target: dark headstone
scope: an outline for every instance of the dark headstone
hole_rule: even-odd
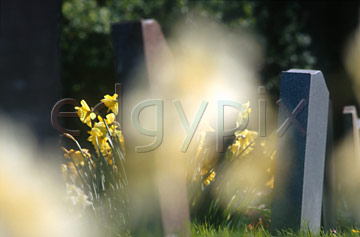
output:
[[[135,216],[140,215],[140,217],[135,217],[133,221],[135,229],[141,229],[147,226],[157,229],[160,221],[165,235],[177,234],[188,235],[189,212],[188,208],[187,193],[183,168],[183,161],[174,155],[170,156],[159,151],[163,146],[153,152],[141,153],[135,152],[135,146],[151,143],[138,133],[134,128],[131,122],[130,116],[136,104],[144,100],[151,99],[163,99],[161,93],[157,94],[154,90],[154,85],[160,84],[156,72],[161,66],[159,63],[159,56],[166,57],[167,62],[172,61],[172,55],[168,48],[160,27],[156,21],[152,20],[141,20],[132,22],[112,24],[112,35],[116,61],[115,66],[118,78],[118,82],[122,83],[122,119],[124,136],[126,141],[128,162],[131,170],[137,170],[137,172],[132,174],[134,182],[141,183],[148,190],[153,190],[146,193],[146,196],[142,196],[135,191],[133,195],[135,204],[139,210],[148,210],[133,215]],[[171,152],[178,152],[178,146],[177,148]],[[166,108],[168,101],[165,101]]]
[[[137,80],[132,80],[137,72],[138,68],[143,65],[145,60],[144,43],[141,21],[132,21],[134,22],[121,23],[117,23],[113,24],[111,28],[112,32],[112,39],[114,51],[115,59],[115,68],[117,76],[117,80],[122,83],[123,88],[129,90],[139,86],[146,88],[148,87],[149,83],[148,77],[138,77]]]
[[[59,19],[61,6],[59,0],[47,1],[42,1],[38,0],[32,1],[11,0],[13,1],[0,0],[0,101],[1,99],[0,111],[9,116],[16,121],[26,124],[32,128],[41,141],[48,142],[52,139],[57,139],[58,135],[56,130],[52,128],[50,115],[52,107],[60,98],[59,48]]]
[[[290,228],[294,230],[298,230],[305,226],[316,232],[320,230],[324,174],[328,121],[329,93],[323,76],[320,71],[304,70],[291,70],[282,73],[281,89],[279,102],[280,106],[278,120],[279,128],[277,132],[278,136],[277,157],[275,163],[275,177],[272,207],[272,231]]]

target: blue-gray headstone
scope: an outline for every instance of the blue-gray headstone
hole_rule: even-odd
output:
[[[320,71],[308,70],[290,70],[282,73],[281,89],[280,93],[278,125],[279,123],[278,136],[277,155],[275,163],[275,178],[272,208],[272,231],[290,228],[296,231],[305,226],[316,232],[319,230],[321,222],[321,215],[326,147],[328,119],[329,93],[323,76]]]

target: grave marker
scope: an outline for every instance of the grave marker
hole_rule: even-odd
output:
[[[165,235],[179,234],[183,237],[189,235],[189,212],[183,160],[174,157],[173,153],[178,152],[178,147],[169,149],[172,153],[171,158],[167,152],[157,150],[153,152],[143,153],[136,153],[134,149],[134,145],[149,144],[148,140],[133,136],[138,133],[133,128],[130,119],[130,115],[135,104],[141,101],[159,96],[156,91],[152,91],[152,86],[159,82],[155,70],[159,68],[158,61],[159,54],[167,60],[171,61],[172,57],[171,53],[167,46],[165,39],[157,22],[153,20],[142,20],[133,22],[112,24],[112,33],[116,62],[115,66],[118,77],[117,81],[122,83],[122,89],[123,101],[121,106],[123,114],[128,116],[122,116],[124,137],[128,146],[127,150],[128,162],[132,162],[130,166],[134,165],[134,168],[139,169],[138,163],[142,164],[141,169],[133,180],[138,179],[136,182],[148,187],[151,187],[158,192],[147,193],[147,197],[142,196],[134,203],[145,210],[151,207],[150,213],[140,212],[140,221],[135,220],[135,226],[158,226],[158,221],[156,216],[161,214],[162,224],[163,230]],[[146,173],[147,175],[140,179],[141,173]]]
[[[322,225],[326,231],[337,228],[337,216],[336,209],[337,211],[337,206],[336,202],[337,198],[336,186],[338,181],[337,178],[336,162],[334,158],[333,151],[333,119],[332,104],[331,99],[329,104],[328,123],[327,133],[326,150],[325,169],[324,178],[323,199],[322,216]]]
[[[356,157],[360,157],[360,148],[359,129],[359,119],[357,113],[356,107],[354,106],[345,106],[343,110],[343,115],[345,130],[346,132],[350,132],[352,137],[354,153],[355,158]]]
[[[60,62],[59,57],[59,19],[61,8],[60,1],[56,0],[52,1],[42,1],[38,0],[30,1],[13,0],[11,1],[0,1],[0,16],[1,20],[0,24],[0,77],[1,81],[0,92],[0,112],[10,116],[16,121],[25,124],[31,128],[41,143],[48,143],[52,142],[57,143],[58,135],[56,130],[52,128],[50,115],[52,107],[60,98],[61,87],[59,66]]]
[[[326,148],[328,121],[329,99],[329,93],[323,76],[320,71],[306,70],[290,70],[282,73],[280,97],[280,103],[284,104],[279,108],[278,126],[279,124],[278,135],[277,155],[275,163],[275,177],[272,207],[272,231],[290,228],[296,231],[305,225],[315,232],[319,231],[321,220],[321,215]]]
[[[348,146],[346,148],[347,153],[341,159],[341,163],[342,167],[341,172],[339,175],[342,179],[341,182],[343,195],[351,208],[349,208],[350,217],[353,224],[356,225],[360,224],[360,206],[358,201],[359,199],[359,192],[360,182],[358,181],[359,175],[358,176],[360,165],[360,149],[359,126],[359,120],[356,108],[355,106],[345,106],[343,110],[343,118],[345,133],[347,137]]]

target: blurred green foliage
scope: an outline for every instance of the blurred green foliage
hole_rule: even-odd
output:
[[[75,98],[81,98],[93,94],[101,94],[108,93],[112,89],[115,76],[113,51],[111,43],[110,30],[110,23],[134,20],[142,18],[155,18],[163,28],[164,35],[168,36],[178,19],[183,19],[190,23],[194,16],[213,20],[224,23],[232,29],[244,29],[256,34],[265,51],[265,58],[262,65],[258,66],[263,78],[263,82],[273,95],[277,95],[279,86],[280,72],[292,68],[310,68],[315,64],[316,59],[309,50],[311,42],[310,36],[304,32],[302,19],[299,13],[300,7],[297,2],[248,1],[224,1],[216,0],[202,1],[180,0],[123,0],[119,1],[111,0],[63,0],[62,9],[61,40],[62,74],[63,82],[65,87],[64,96],[71,96]],[[93,98],[89,98],[90,103]]]

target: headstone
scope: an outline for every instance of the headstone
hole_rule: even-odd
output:
[[[303,227],[308,228],[316,232],[320,230],[325,160],[328,123],[329,99],[329,93],[323,76],[320,71],[306,70],[290,70],[282,73],[281,88],[280,94],[278,123],[279,127],[277,131],[278,136],[277,155],[275,163],[274,192],[273,193],[271,227],[272,231],[281,230],[290,228],[296,231]]]
[[[354,153],[354,157],[360,157],[360,148],[359,129],[359,119],[357,113],[356,107],[354,106],[345,106],[343,110],[344,128],[346,132],[350,132],[352,137]]]
[[[337,225],[337,195],[336,186],[338,182],[337,178],[336,161],[333,153],[333,121],[332,104],[330,99],[329,105],[327,134],[326,151],[325,170],[324,179],[323,198],[322,221],[322,225],[326,231],[336,229]]]
[[[360,225],[360,206],[358,201],[360,193],[358,191],[360,186],[360,182],[358,180],[358,176],[360,165],[360,150],[359,127],[359,120],[356,108],[355,106],[345,106],[343,110],[343,118],[345,134],[347,139],[347,143],[346,152],[348,152],[341,157],[341,170],[339,175],[342,179],[341,181],[342,193],[345,199],[349,204],[350,207],[348,211],[350,215],[351,221],[353,225]]]
[[[1,81],[0,92],[0,112],[4,113],[20,123],[24,123],[32,128],[41,141],[47,143],[53,139],[55,141],[58,137],[57,131],[52,128],[50,115],[52,107],[60,98],[59,45],[59,21],[61,6],[59,1],[40,1],[42,0],[28,1],[14,0],[10,1],[0,0],[0,77]]]
[[[156,21],[152,20],[141,20],[132,22],[112,24],[112,30],[113,42],[116,61],[115,66],[118,78],[117,80],[122,83],[122,91],[123,99],[121,107],[122,109],[122,125],[127,147],[127,154],[129,165],[139,171],[134,174],[132,174],[135,186],[140,183],[145,186],[147,190],[152,189],[158,191],[149,191],[143,196],[135,190],[133,197],[135,205],[141,210],[149,210],[147,211],[140,211],[140,217],[135,217],[133,222],[136,228],[144,226],[158,226],[158,221],[157,217],[161,216],[162,228],[165,235],[179,234],[181,235],[189,235],[189,211],[185,179],[184,164],[182,159],[178,159],[174,153],[179,151],[178,146],[172,150],[168,145],[169,152],[162,150],[162,146],[153,152],[141,153],[135,152],[134,146],[151,143],[151,140],[143,140],[140,136],[134,137],[138,132],[134,130],[130,117],[134,107],[138,103],[144,100],[151,99],[163,99],[160,91],[157,92],[156,85],[161,84],[158,80],[157,70],[162,66],[159,63],[159,57],[165,57],[167,61],[172,61],[172,56],[160,27]],[[165,101],[166,106],[170,101]],[[168,131],[165,131],[165,137]]]

